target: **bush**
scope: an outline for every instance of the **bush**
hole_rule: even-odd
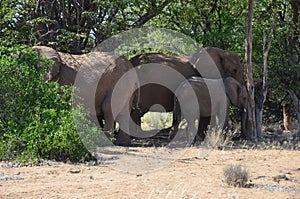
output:
[[[225,181],[229,186],[240,187],[245,187],[249,179],[249,175],[247,169],[244,167],[240,165],[230,165],[226,167],[225,166],[224,173],[224,177]]]
[[[89,153],[83,145],[77,132],[73,120],[73,112],[72,103],[73,91],[72,87],[63,87],[54,82],[43,83],[42,76],[46,71],[46,66],[51,63],[46,60],[40,60],[36,52],[25,46],[16,46],[12,48],[0,47],[0,83],[0,111],[0,160],[17,159],[24,161],[35,161],[41,158],[46,159],[50,159],[78,161],[85,157]]]

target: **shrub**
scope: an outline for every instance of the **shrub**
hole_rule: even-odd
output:
[[[41,61],[36,52],[25,46],[16,46],[11,48],[0,47],[0,83],[0,111],[0,160],[15,159],[20,159],[23,161],[35,161],[41,158],[46,159],[50,159],[78,161],[85,157],[89,153],[83,145],[77,132],[73,120],[73,110],[72,103],[73,91],[72,87],[60,86],[55,82],[43,83],[42,76],[46,71],[46,65],[51,63],[45,59]]]
[[[240,165],[230,165],[224,168],[224,177],[225,181],[229,186],[240,187],[245,187],[249,179],[249,175],[247,169],[244,167]]]

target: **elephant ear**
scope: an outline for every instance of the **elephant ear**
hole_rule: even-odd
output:
[[[205,48],[204,48],[200,51],[194,54],[192,58],[190,58],[191,62],[197,69],[200,73],[200,75],[204,78],[215,79],[219,79],[223,77],[224,77],[223,59],[220,53],[224,50],[214,47],[207,47]]]
[[[230,101],[232,105],[237,106],[239,106],[239,95],[241,91],[241,87],[237,80],[231,77],[227,77],[224,81],[225,91],[226,89],[226,94]]]
[[[219,48],[213,47],[206,47],[205,49],[208,53],[214,62],[218,69],[221,76],[224,77],[225,72],[224,69],[224,62],[225,58],[226,58],[224,53],[225,51]]]
[[[33,49],[37,51],[39,54],[39,55],[44,57],[52,61],[54,61],[54,63],[52,66],[48,66],[48,71],[47,75],[44,76],[44,81],[50,81],[57,80],[58,75],[60,71],[61,61],[61,59],[57,51],[52,48],[45,46],[34,46]]]
[[[223,50],[222,54],[221,52],[222,62],[222,67],[224,71],[224,76],[222,77],[226,77],[230,76],[235,78],[239,83],[244,84],[243,71],[243,70],[238,54],[232,51]]]

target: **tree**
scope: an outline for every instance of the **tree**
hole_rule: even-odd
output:
[[[20,0],[22,1],[11,1],[5,0],[1,2],[0,17],[6,19],[0,23],[4,27],[9,27],[5,33],[9,37],[11,30],[22,31],[22,37],[16,40],[23,40],[24,43],[32,45],[37,43],[41,45],[47,45],[63,52],[68,52],[78,54],[89,50],[109,37],[122,31],[142,26],[161,12],[172,0],[157,0],[144,2],[136,1],[103,0],[99,1],[88,0],[82,1],[67,0],[45,1],[41,0],[35,1]],[[25,39],[26,37],[31,39]]]
[[[248,104],[247,113],[248,111],[247,118],[248,116],[247,124],[247,128],[246,137],[249,139],[256,139],[257,135],[256,130],[255,109],[254,92],[255,87],[254,85],[252,69],[252,41],[253,37],[252,32],[252,18],[253,14],[254,0],[248,0],[248,10],[246,18],[246,51],[245,55],[246,59],[246,68],[247,72],[246,76],[247,80],[246,81],[247,85],[248,97]]]
[[[270,28],[269,39],[270,40],[266,41],[266,36],[264,33],[263,44],[263,82],[261,94],[258,98],[258,101],[256,105],[256,118],[257,132],[257,136],[258,138],[262,138],[263,136],[262,129],[263,109],[264,104],[267,96],[268,84],[268,56],[272,41],[273,37],[273,33],[275,26],[276,18],[276,14],[274,14],[274,19],[272,23]]]

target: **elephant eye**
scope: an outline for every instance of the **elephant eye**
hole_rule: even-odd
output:
[[[236,73],[237,71],[237,69],[233,69],[233,73]]]

